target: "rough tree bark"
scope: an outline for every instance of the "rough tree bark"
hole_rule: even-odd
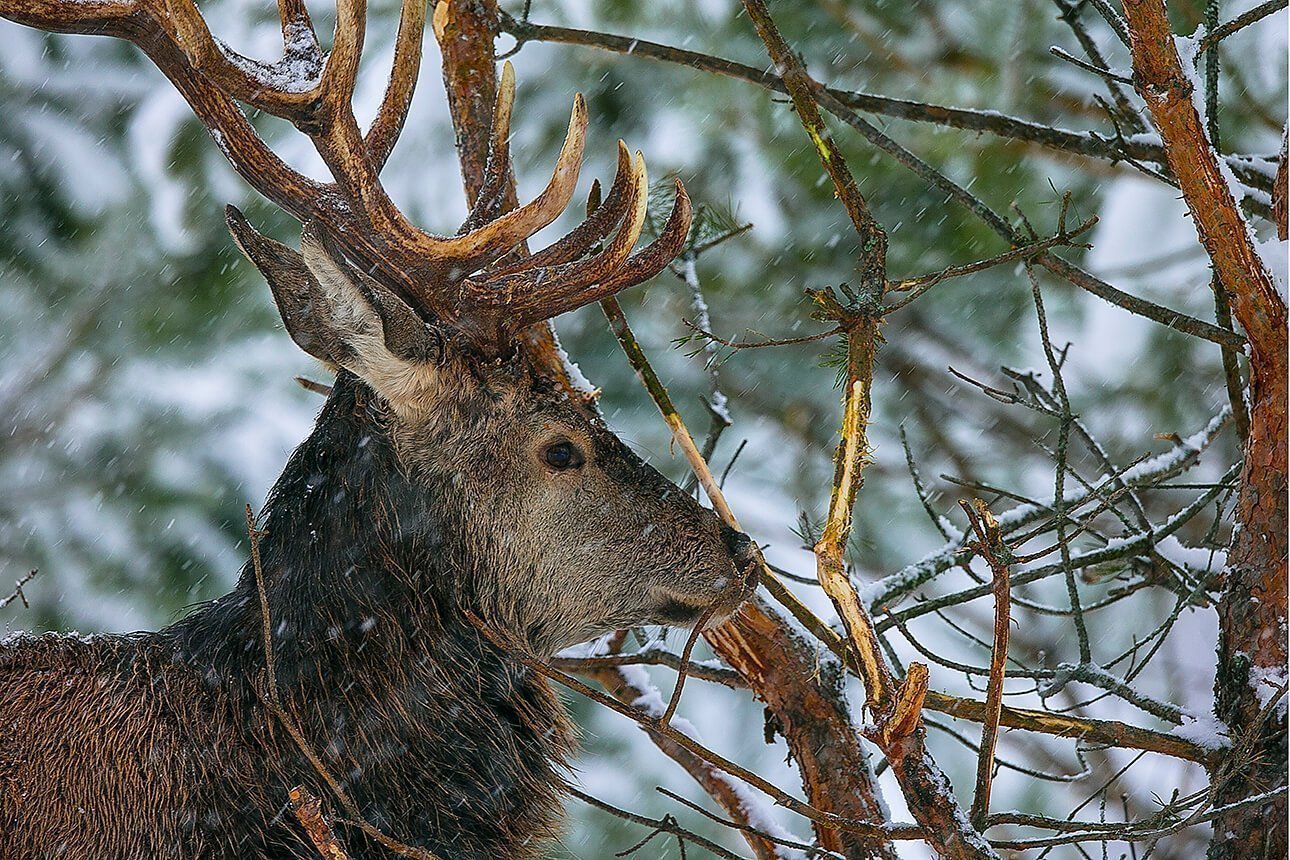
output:
[[[1235,518],[1237,530],[1229,550],[1220,613],[1215,714],[1228,725],[1233,741],[1255,732],[1253,760],[1243,768],[1215,767],[1216,803],[1221,806],[1285,784],[1287,767],[1285,718],[1264,714],[1263,703],[1276,693],[1273,685],[1284,683],[1287,658],[1287,351],[1286,308],[1256,250],[1253,239],[1221,171],[1192,98],[1194,86],[1182,67],[1162,0],[1124,0],[1137,87],[1146,102],[1213,268],[1231,295],[1233,311],[1249,339],[1251,415]],[[1283,857],[1287,856],[1287,801],[1284,792],[1273,799],[1229,812],[1216,819],[1210,853],[1212,860]]]

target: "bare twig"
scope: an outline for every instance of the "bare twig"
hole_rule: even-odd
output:
[[[332,391],[332,386],[301,376],[296,376],[295,381],[304,389],[313,393],[318,394],[324,397],[329,397]]]
[[[1133,84],[1132,78],[1078,58],[1061,48],[1055,46],[1048,49],[1051,55],[1081,69],[1102,77],[1110,81],[1129,85]]]
[[[666,650],[652,648],[633,653],[614,654],[584,657],[552,657],[549,663],[555,668],[578,674],[594,674],[603,670],[635,665],[649,665],[662,666],[680,671],[683,661],[682,656]],[[688,676],[722,685],[734,689],[746,689],[749,685],[740,675],[732,670],[720,667],[686,662]]]
[[[683,323],[697,334],[704,338],[734,350],[768,348],[802,344],[820,341],[844,333],[841,328],[835,327],[826,331],[811,335],[782,339],[747,340],[739,341],[724,338],[709,331],[694,322],[683,319]]]
[[[1252,8],[1233,19],[1215,28],[1204,36],[1197,47],[1197,55],[1204,53],[1225,39],[1266,17],[1287,7],[1287,0],[1268,0]]]
[[[674,835],[683,840],[687,840],[726,860],[743,860],[739,856],[719,845],[680,826],[678,822],[670,816],[659,819],[653,819],[627,811],[571,786],[566,789],[571,795],[588,804],[617,817],[630,822],[653,828],[652,833],[643,840],[625,851],[615,854],[616,857],[622,857],[634,852],[659,833],[666,833]]]
[[[40,571],[34,568],[15,582],[15,586],[11,594],[0,600],[0,608],[3,608],[12,602],[16,599],[20,601],[25,609],[29,609],[30,607],[23,589],[25,585],[37,576]]]
[[[1090,247],[1074,240],[1092,228],[1098,221],[1095,215],[1068,231],[1064,225],[1066,208],[1069,204],[1069,195],[1063,199],[1062,224],[1057,233],[1044,239],[1035,241],[988,259],[969,264],[948,267],[936,273],[889,282],[888,291],[912,291],[910,295],[886,308],[883,313],[889,314],[906,306],[943,281],[953,278],[978,272],[1019,260],[1029,259],[1049,249],[1063,246]]]
[[[672,694],[664,711],[659,717],[659,723],[668,724],[675,712],[681,697],[685,680],[690,670],[690,658],[694,647],[714,612],[713,607],[703,612],[694,625],[687,638],[677,669],[677,677]]]
[[[662,787],[656,787],[658,792],[680,803],[719,824],[768,841],[780,846],[805,852],[809,858],[821,858],[821,860],[843,860],[842,855],[822,849],[818,846],[774,836],[749,825],[722,818],[674,792]]]

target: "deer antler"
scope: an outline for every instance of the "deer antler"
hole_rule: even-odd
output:
[[[426,9],[425,0],[403,0],[390,78],[375,120],[364,135],[353,113],[352,100],[365,34],[366,0],[339,0],[332,49],[324,61],[304,0],[278,0],[284,47],[282,59],[271,64],[243,56],[216,39],[192,0],[0,0],[0,16],[47,31],[115,36],[138,45],[179,90],[239,174],[259,192],[303,222],[318,222],[347,255],[424,316],[456,328],[486,354],[506,349],[511,336],[524,327],[610,295],[655,276],[681,251],[690,225],[690,201],[678,181],[672,214],[658,239],[633,255],[644,224],[648,183],[643,157],[630,154],[621,140],[615,181],[603,204],[567,236],[529,258],[499,263],[533,234],[550,224],[568,207],[578,179],[588,122],[582,95],[575,97],[566,138],[547,187],[532,201],[502,215],[501,210],[510,172],[509,139],[515,84],[510,63],[503,67],[494,114],[488,164],[480,193],[458,236],[434,236],[413,225],[389,198],[378,177],[403,128],[419,75]],[[255,132],[238,102],[286,120],[310,137],[335,181],[319,184],[283,163]]]

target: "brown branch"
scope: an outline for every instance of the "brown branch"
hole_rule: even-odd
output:
[[[1003,688],[1008,652],[1010,613],[1010,591],[1009,572],[1011,552],[1003,540],[998,524],[984,502],[975,498],[972,503],[960,502],[977,537],[976,550],[992,569],[995,603],[993,637],[987,692],[985,717],[983,721],[974,795],[970,819],[979,830],[986,826],[995,761],[995,752],[1002,710]]]
[[[1256,363],[1264,363],[1271,357],[1259,355],[1285,346],[1286,308],[1253,244],[1251,233],[1224,178],[1191,97],[1193,86],[1181,66],[1162,0],[1127,0],[1124,10],[1129,21],[1134,68],[1140,94],[1145,100],[1165,146],[1166,157],[1178,181],[1202,241],[1223,284],[1232,292],[1234,313],[1250,339]]]
[[[686,678],[690,668],[690,660],[693,649],[707,623],[712,617],[714,609],[710,607],[700,615],[689,634],[677,668],[677,677],[672,694],[663,713],[659,718],[660,724],[668,724],[678,707]]]
[[[301,376],[297,376],[293,378],[302,388],[306,390],[324,397],[329,397],[332,392],[332,386]]]
[[[294,815],[303,827],[314,846],[325,860],[350,860],[350,855],[341,844],[332,827],[322,811],[321,801],[303,786],[296,786],[289,790],[289,801]]]
[[[1149,109],[1215,275],[1231,299],[1231,309],[1250,341],[1250,422],[1235,513],[1236,528],[1223,573],[1224,587],[1218,606],[1219,634],[1215,713],[1234,733],[1258,735],[1258,750],[1245,769],[1220,784],[1215,802],[1228,807],[1285,779],[1287,758],[1283,727],[1266,727],[1251,680],[1257,671],[1283,672],[1287,657],[1285,622],[1287,607],[1286,561],[1290,548],[1286,530],[1288,473],[1287,456],[1287,314],[1285,305],[1257,251],[1248,225],[1240,212],[1192,98],[1194,88],[1182,65],[1162,0],[1124,0],[1137,86]],[[1285,795],[1229,814],[1217,820],[1209,856],[1217,860],[1240,857],[1284,855],[1290,842]]]
[[[781,846],[795,850],[807,852],[808,858],[820,856],[820,850],[817,846],[773,836],[748,824],[722,818],[674,792],[662,787],[655,787],[658,792],[682,804],[718,824],[740,831],[746,838],[750,835],[770,844],[772,858],[781,857],[779,853],[774,850],[774,846]]]
[[[1064,738],[1075,738],[1112,747],[1144,750],[1211,766],[1216,760],[1216,754],[1174,735],[1140,728],[1116,721],[1100,720],[1012,707],[1005,705],[1000,710],[999,722],[1002,726]],[[987,703],[929,690],[924,706],[929,710],[978,723],[985,723],[990,712]]]
[[[875,318],[849,314],[831,294],[820,291],[812,296],[848,332],[849,362],[841,441],[835,455],[835,475],[825,529],[815,547],[818,578],[845,623],[865,685],[869,706],[876,716],[883,712],[891,697],[893,682],[877,643],[872,624],[846,573],[842,550],[850,534],[852,512],[869,452],[865,433],[870,413],[870,392],[878,324]],[[872,216],[841,153],[833,141],[811,93],[815,85],[778,30],[761,0],[745,0],[744,6],[787,87],[804,130],[811,139],[860,240],[862,293],[876,303],[881,301],[886,288],[886,234]]]

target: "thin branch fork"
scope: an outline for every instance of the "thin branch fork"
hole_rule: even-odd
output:
[[[845,333],[845,329],[841,327],[835,327],[826,331],[811,335],[781,339],[770,339],[737,341],[719,336],[689,320],[683,318],[682,323],[692,330],[695,334],[708,340],[734,350],[766,348],[788,346],[816,342]]]
[[[24,586],[36,577],[40,573],[38,569],[33,568],[16,582],[13,591],[7,596],[0,600],[0,608],[4,608],[15,600],[19,600],[22,604],[24,608],[31,608],[24,592]]]
[[[1215,762],[1215,754],[1172,734],[1145,729],[1120,722],[1079,717],[1003,705],[1000,710],[999,724],[1004,727],[1029,731],[1061,738],[1072,738],[1114,747],[1144,750],[1209,766]],[[985,702],[929,691],[925,700],[925,709],[982,724],[989,718],[990,708]]]
[[[683,656],[669,651],[649,649],[636,652],[585,657],[552,657],[549,662],[555,668],[572,673],[593,676],[605,670],[638,665],[661,666],[677,670],[683,665]],[[688,676],[736,689],[746,689],[749,685],[739,674],[727,668],[684,662]]]
[[[653,828],[652,832],[643,839],[627,850],[617,853],[614,857],[624,857],[629,856],[637,851],[659,834],[666,833],[676,836],[681,845],[682,856],[684,856],[684,842],[688,840],[724,860],[741,860],[740,856],[731,852],[719,845],[680,826],[678,822],[669,815],[659,819],[652,819],[620,808],[570,786],[567,790],[574,797],[589,805],[608,813],[623,820]]]
[[[1099,222],[1097,216],[1092,216],[1069,230],[1065,224],[1070,198],[1068,192],[1064,197],[1057,231],[1049,237],[1032,241],[990,258],[969,264],[947,267],[939,272],[895,281],[889,281],[887,288],[889,292],[912,291],[910,295],[886,308],[883,313],[891,313],[910,304],[933,287],[945,280],[979,272],[1020,260],[1027,260],[1055,247],[1068,247],[1091,248],[1088,244],[1075,241]]]
[[[995,602],[993,636],[990,668],[974,795],[971,811],[971,820],[978,830],[983,830],[987,824],[995,754],[1002,709],[1003,690],[1008,652],[1010,616],[1010,591],[1009,572],[1011,552],[1003,540],[999,526],[986,504],[977,498],[970,503],[961,500],[960,504],[967,515],[977,538],[976,550],[992,570]]]
[[[929,681],[925,665],[912,664],[903,684],[897,687],[879,645],[874,625],[846,571],[844,549],[851,530],[854,502],[862,484],[864,466],[870,461],[867,428],[872,407],[871,392],[880,324],[877,316],[842,306],[830,289],[812,293],[821,313],[847,331],[848,364],[841,436],[834,458],[835,472],[826,523],[814,549],[817,560],[817,577],[843,619],[876,725],[869,735],[891,759],[901,757],[906,750],[903,741],[919,728],[919,714]],[[784,80],[801,122],[852,221],[860,241],[861,303],[880,304],[886,289],[886,233],[874,219],[842,155],[826,128],[814,94],[818,88],[780,33],[762,0],[743,0],[745,8]]]
[[[818,846],[772,836],[746,824],[723,819],[709,811],[676,793],[660,786],[656,788],[659,793],[691,809],[716,823],[762,839],[776,846],[807,852],[807,857],[814,860],[846,860],[841,855]]]

